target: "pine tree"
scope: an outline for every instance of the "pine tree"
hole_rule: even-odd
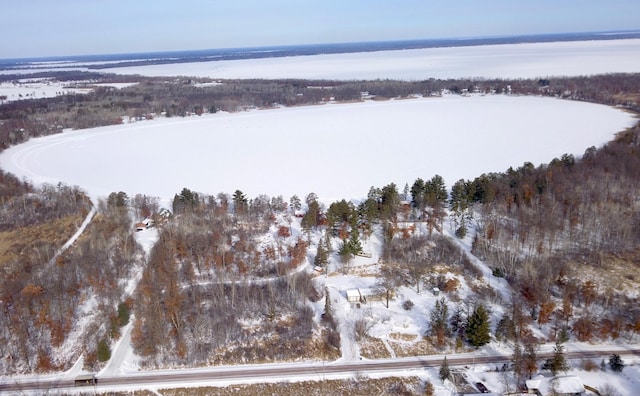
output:
[[[300,198],[296,195],[293,195],[290,199],[290,207],[292,211],[295,215],[295,212],[299,211],[301,208],[302,207]]]
[[[451,379],[451,373],[447,360],[446,355],[444,359],[444,360],[439,370],[439,376],[440,380],[444,382],[444,380],[449,379]]]
[[[610,357],[609,361],[609,365],[614,372],[620,372],[624,369],[625,365],[621,358],[619,354],[614,354]]]
[[[310,232],[311,230],[319,225],[321,214],[321,207],[317,201],[311,201],[308,205],[308,210],[303,217],[301,221],[301,226],[306,232]]]
[[[111,357],[111,351],[109,345],[106,340],[103,339],[99,341],[97,348],[97,353],[98,361],[103,362],[104,362],[108,361]]]
[[[430,180],[425,183],[424,189],[425,203],[432,207],[445,205],[448,196],[447,192],[446,185],[443,178],[439,175],[435,175]]]
[[[328,263],[328,253],[322,242],[320,242],[317,247],[317,251],[316,255],[314,259],[314,265],[318,266],[323,267]]]
[[[439,347],[443,346],[445,342],[445,338],[450,336],[451,332],[448,323],[448,307],[443,297],[439,300],[437,300],[434,309],[432,309],[430,316],[430,321],[431,335],[436,337],[436,345]]]
[[[247,212],[248,201],[244,193],[240,190],[236,190],[233,195],[233,199],[232,197],[234,203],[235,213],[239,215],[244,214]]]
[[[479,304],[475,308],[471,316],[469,317],[466,329],[466,337],[468,342],[473,346],[477,348],[486,344],[491,340],[490,329],[489,316],[484,306]]]
[[[412,201],[413,206],[421,212],[424,208],[424,189],[425,185],[424,180],[418,177],[413,184],[410,190]]]
[[[542,368],[550,371],[554,376],[561,371],[565,372],[569,370],[569,367],[566,361],[564,354],[564,347],[558,339],[554,348],[554,353],[553,357],[546,360],[542,367]]]
[[[363,249],[359,238],[359,234],[358,230],[357,225],[353,225],[350,234],[348,243],[351,254],[356,255],[362,253]]]

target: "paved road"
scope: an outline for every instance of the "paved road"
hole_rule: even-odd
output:
[[[285,380],[305,378],[320,379],[326,375],[359,373],[363,374],[384,371],[415,369],[441,366],[443,355],[359,361],[343,363],[290,363],[258,365],[211,367],[195,370],[172,370],[157,372],[142,372],[128,375],[98,377],[97,391],[105,391],[118,386],[141,389],[147,386],[190,386],[199,384],[201,386],[217,381],[229,383],[251,380]],[[49,391],[73,387],[73,380],[65,378],[50,380],[3,381],[0,385],[1,394],[11,394],[26,391]],[[458,355],[447,355],[447,361],[452,366],[459,366],[479,364],[501,364],[510,362],[511,356],[505,355],[489,356],[471,353]],[[624,356],[640,356],[640,349],[628,349],[621,348],[598,351],[565,352],[566,359],[594,359],[607,358],[613,354]],[[550,353],[542,353],[538,356],[541,361],[550,356]]]

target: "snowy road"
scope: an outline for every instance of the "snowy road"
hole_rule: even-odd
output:
[[[190,386],[224,386],[235,383],[308,380],[316,378],[318,380],[351,377],[358,374],[388,373],[392,374],[400,371],[419,370],[430,367],[438,367],[444,359],[444,355],[432,355],[405,358],[353,361],[344,363],[326,363],[321,362],[305,363],[292,363],[212,367],[199,369],[169,370],[132,374],[124,376],[98,377],[97,391],[116,391],[163,387],[168,388]],[[55,389],[68,391],[73,388],[73,380],[52,379],[40,381],[31,379],[23,381],[15,380],[0,382],[0,392],[41,392]],[[451,366],[458,366],[478,364],[495,364],[506,363],[511,360],[511,356],[502,354],[491,355],[479,352],[453,355],[448,355],[447,360]],[[591,359],[608,357],[614,353],[623,356],[640,356],[640,349],[617,347],[618,348],[584,350],[564,353],[567,359]],[[547,352],[538,354],[540,360],[553,355]]]

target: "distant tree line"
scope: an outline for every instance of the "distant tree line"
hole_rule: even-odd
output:
[[[469,92],[548,96],[620,106],[635,111],[640,111],[639,101],[640,81],[637,74],[611,74],[588,77],[564,77],[533,80],[471,79],[448,80],[434,79],[419,81],[379,80],[365,81],[301,80],[297,79],[277,80],[231,80],[213,81],[209,79],[181,78],[155,78],[135,76],[120,76],[73,72],[50,72],[37,75],[42,78],[53,77],[61,81],[89,79],[98,83],[139,81],[136,85],[121,89],[98,86],[89,94],[70,94],[53,98],[31,99],[0,104],[0,150],[33,137],[58,133],[67,128],[80,129],[122,123],[122,117],[141,119],[162,115],[170,117],[223,111],[234,112],[252,108],[270,108],[278,106],[293,106],[323,103],[331,100],[348,102],[363,100],[364,95],[375,100],[407,97],[413,95],[439,95],[444,89],[457,95]],[[18,80],[19,76],[0,76],[5,81]]]

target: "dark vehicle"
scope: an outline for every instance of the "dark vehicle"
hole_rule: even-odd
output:
[[[74,385],[77,386],[89,386],[96,385],[98,380],[93,373],[89,373],[91,374],[83,374],[76,377],[74,381]]]
[[[482,383],[480,382],[478,382],[475,384],[478,390],[483,393],[489,393],[489,391],[486,386]]]

